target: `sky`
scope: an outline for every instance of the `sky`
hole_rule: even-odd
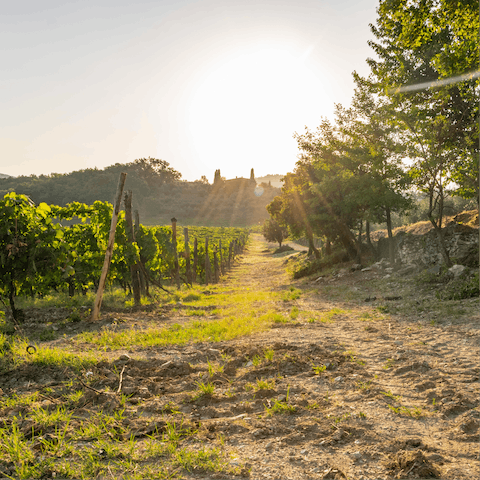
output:
[[[59,173],[131,162],[138,158],[154,157],[164,160],[181,173],[184,180],[193,181],[204,175],[212,182],[216,168],[225,178],[248,177],[253,167],[257,177],[269,174],[284,174],[294,169],[298,151],[294,133],[316,128],[323,117],[332,118],[335,103],[350,105],[354,87],[352,71],[368,76],[366,59],[374,54],[366,42],[373,38],[368,23],[375,23],[378,0],[136,0],[83,0],[79,1],[37,0],[18,0],[3,4],[0,14],[0,173],[14,176]]]

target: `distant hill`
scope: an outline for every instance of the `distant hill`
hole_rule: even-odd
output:
[[[13,178],[9,175],[8,175],[0,173],[0,178]]]
[[[75,201],[90,204],[97,200],[113,202],[120,172],[127,172],[125,190],[133,190],[133,207],[139,211],[141,222],[146,225],[168,224],[173,216],[177,218],[179,225],[233,226],[248,226],[262,223],[268,216],[265,206],[281,191],[276,187],[266,185],[261,189],[254,189],[261,179],[250,180],[242,178],[227,180],[223,179],[212,185],[204,180],[192,182],[182,181],[180,173],[171,168],[167,162],[154,159],[141,159],[128,164],[116,164],[102,170],[88,169],[62,174],[0,178],[0,198],[10,191],[26,194],[36,203],[44,202],[62,206]]]
[[[270,174],[262,177],[256,177],[255,179],[260,185],[260,183],[264,183],[268,184],[270,182],[273,187],[280,188],[283,186],[283,181],[280,180],[286,175]]]

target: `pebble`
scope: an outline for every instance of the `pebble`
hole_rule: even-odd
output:
[[[339,382],[343,381],[343,377],[341,376],[339,376],[334,379],[335,382]]]
[[[123,361],[127,361],[128,362],[131,358],[130,356],[126,354],[122,354],[119,358],[119,360]]]
[[[244,366],[248,367],[253,366],[253,362],[252,361],[248,361],[246,365]]]

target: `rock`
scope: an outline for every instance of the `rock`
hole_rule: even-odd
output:
[[[119,358],[119,360],[123,362],[127,362],[131,360],[131,357],[127,354],[122,354]]]
[[[462,265],[456,264],[457,265],[453,265],[448,271],[454,278],[456,278],[460,276],[465,272],[466,268],[466,267]]]
[[[362,454],[358,451],[351,454],[351,455],[355,460],[359,460],[362,456]]]
[[[362,269],[361,268],[361,272],[373,271],[372,270],[372,268],[371,267],[367,267]]]
[[[343,381],[344,378],[341,376],[339,376],[335,378],[334,381],[334,382],[338,382],[336,383]]]
[[[441,271],[441,269],[440,265],[435,265],[427,269],[427,273],[433,275],[439,275]]]
[[[246,365],[244,366],[247,367],[253,366],[253,362],[252,361],[248,361]]]
[[[360,264],[354,264],[353,266],[352,264],[351,270],[352,272],[360,270],[362,270],[362,265]]]
[[[397,272],[398,275],[401,276],[407,275],[413,273],[417,270],[417,266],[412,264],[409,264],[404,267],[400,268]]]

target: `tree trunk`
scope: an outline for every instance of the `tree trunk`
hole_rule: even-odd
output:
[[[325,254],[328,256],[332,254],[332,250],[331,243],[330,239],[327,237],[325,244]]]
[[[394,245],[392,229],[391,212],[390,207],[386,207],[385,211],[386,215],[386,220],[388,236],[389,254],[389,260],[392,267],[395,263],[395,256]]]
[[[312,229],[307,229],[306,234],[308,241],[309,246],[308,255],[309,256],[313,254],[317,260],[320,258],[320,254],[319,250],[315,247],[314,242],[313,234],[311,230]]]
[[[14,320],[18,323],[21,319],[20,310],[17,309],[15,305],[15,297],[16,291],[13,280],[10,280],[9,284],[8,293],[9,303]]]
[[[360,224],[359,229],[357,244],[357,251],[356,262],[357,264],[361,264],[362,262],[361,249],[362,243],[361,236],[362,238],[363,226],[363,220],[360,220]]]

